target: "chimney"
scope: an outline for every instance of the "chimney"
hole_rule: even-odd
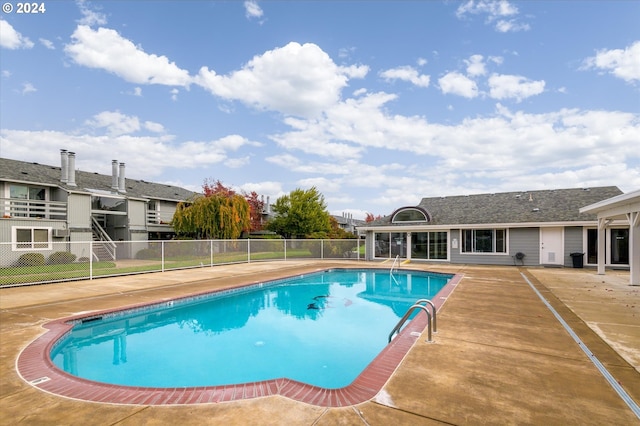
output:
[[[118,190],[123,193],[126,193],[125,169],[125,163],[120,163],[119,166]]]
[[[68,180],[67,184],[70,186],[76,186],[75,177],[75,153],[73,152],[68,152]]]
[[[111,189],[118,191],[118,161],[116,160],[112,160],[112,180]]]
[[[67,183],[68,179],[68,155],[67,150],[63,149],[60,150],[61,158],[61,179],[60,179],[62,183]]]

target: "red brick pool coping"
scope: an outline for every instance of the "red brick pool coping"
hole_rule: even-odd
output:
[[[86,401],[102,403],[136,405],[175,405],[217,403],[277,395],[283,396],[294,400],[322,407],[341,407],[350,406],[370,400],[379,392],[398,367],[405,356],[427,326],[427,315],[422,311],[391,341],[351,384],[343,388],[333,389],[322,388],[283,378],[265,381],[223,386],[162,388],[132,387],[108,384],[86,380],[66,373],[55,366],[49,356],[54,343],[73,327],[72,321],[88,316],[84,315],[55,320],[44,325],[48,331],[30,344],[20,353],[17,362],[17,369],[20,376],[31,385],[43,391],[64,397]],[[455,274],[432,301],[438,311],[462,278],[462,274]],[[146,303],[132,307],[92,313],[93,316],[149,305],[154,303]]]

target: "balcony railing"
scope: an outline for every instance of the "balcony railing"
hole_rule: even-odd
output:
[[[160,212],[153,210],[148,210],[147,213],[147,224],[152,225],[165,225],[169,226],[171,222],[173,217],[173,213],[168,213]]]
[[[23,200],[0,198],[0,212],[2,218],[34,218],[60,220],[66,220],[67,216],[67,202],[36,200]]]

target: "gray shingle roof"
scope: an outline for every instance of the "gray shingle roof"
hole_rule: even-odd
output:
[[[90,191],[95,190],[111,192],[112,176],[89,172],[76,171],[76,188],[61,182],[61,167],[45,165],[8,159],[0,158],[0,180],[18,181],[59,187],[69,191]],[[126,195],[130,197],[181,201],[191,199],[196,193],[181,187],[125,178]]]
[[[579,208],[622,194],[621,190],[614,186],[603,187],[528,191],[457,196],[423,198],[418,205],[427,211],[431,217],[430,225],[458,225],[528,223],[593,221],[597,219],[595,214],[580,214]],[[367,226],[383,226],[391,224],[391,214],[371,223]]]

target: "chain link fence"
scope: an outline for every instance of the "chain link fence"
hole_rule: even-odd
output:
[[[0,243],[0,287],[5,287],[104,277],[191,268],[210,267],[223,264],[302,259],[364,259],[364,242],[358,239],[336,240],[288,240],[278,239],[268,240],[246,239],[242,240],[181,240],[159,241],[127,241],[107,242],[99,241],[77,242],[44,242],[38,247],[38,243],[25,247],[15,243]]]

